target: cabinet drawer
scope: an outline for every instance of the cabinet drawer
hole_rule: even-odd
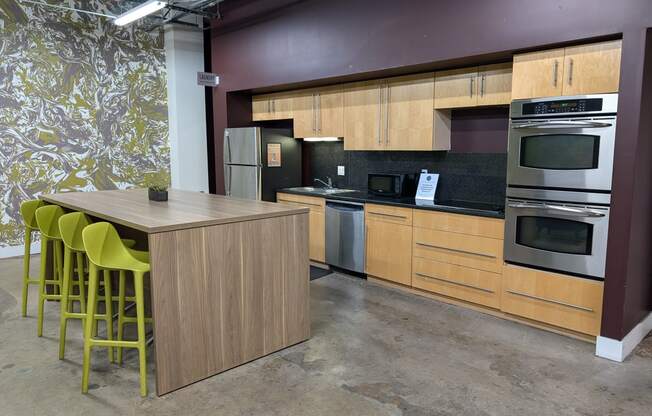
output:
[[[324,212],[325,201],[324,198],[315,197],[281,193],[277,193],[277,202],[286,204],[306,206],[306,207],[310,208],[311,212],[315,211],[318,212]]]
[[[412,225],[413,210],[409,208],[403,208],[391,206],[369,204],[365,204],[365,218],[368,220],[373,220],[396,223],[406,225]]]
[[[501,240],[464,234],[418,228],[414,227],[414,245],[413,252],[415,256],[435,260],[440,262],[464,266],[496,273],[502,273],[503,261],[503,244]]]
[[[504,312],[579,332],[595,336],[599,335],[602,315],[603,283],[595,281],[565,275],[510,265],[505,265],[504,270],[501,308]]]
[[[417,257],[413,261],[413,271],[412,286],[424,290],[497,309],[500,307],[501,275],[484,271]]]
[[[414,210],[413,219],[414,226],[424,228],[486,237],[503,240],[504,236],[504,220],[495,218],[488,218],[475,216],[423,210]]]

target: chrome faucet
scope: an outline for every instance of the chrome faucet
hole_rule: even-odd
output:
[[[326,175],[327,181],[327,182],[324,181],[318,178],[315,178],[314,181],[317,182],[318,182],[326,186],[327,188],[332,189],[333,187],[333,185],[331,177],[327,176]]]

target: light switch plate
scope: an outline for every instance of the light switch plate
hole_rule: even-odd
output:
[[[339,176],[345,176],[345,166],[338,165],[337,170],[338,177]]]

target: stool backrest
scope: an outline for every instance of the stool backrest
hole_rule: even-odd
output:
[[[65,214],[64,210],[60,206],[54,205],[46,205],[37,209],[35,214],[38,227],[42,235],[49,238],[59,240],[61,237],[58,219]]]
[[[97,266],[108,269],[122,269],[124,270],[149,269],[149,265],[135,259],[124,244],[114,226],[107,222],[98,222],[85,227],[82,232],[83,241],[87,256],[91,262]]]
[[[63,215],[59,219],[59,226],[62,240],[66,247],[74,251],[80,252],[84,252],[85,250],[83,242],[82,232],[84,228],[92,223],[90,219],[86,214],[79,212],[74,212]]]
[[[39,199],[23,201],[20,206],[20,212],[25,226],[33,230],[39,229],[36,220],[35,213],[37,209],[44,205],[43,201]]]

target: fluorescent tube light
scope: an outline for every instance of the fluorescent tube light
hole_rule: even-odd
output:
[[[120,26],[124,26],[142,18],[155,12],[167,6],[167,1],[150,0],[124,13],[119,16],[114,20],[114,24]]]
[[[341,140],[337,137],[307,137],[302,140],[309,142],[333,142]]]

